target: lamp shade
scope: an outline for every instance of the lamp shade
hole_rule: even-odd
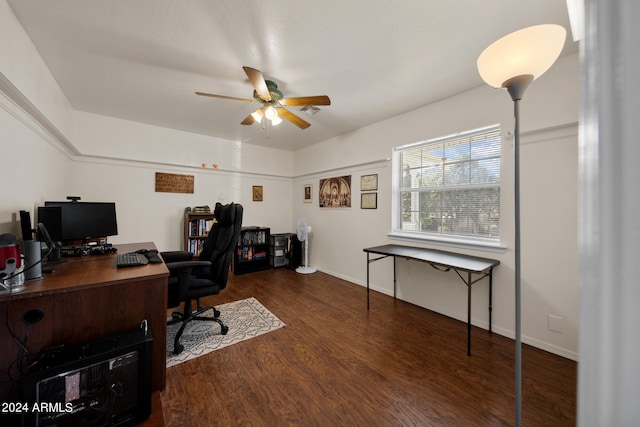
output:
[[[534,80],[546,72],[553,64],[559,56],[563,48],[566,36],[566,31],[563,26],[552,24],[545,24],[525,28],[504,36],[489,46],[482,52],[477,61],[478,71],[483,80],[492,87],[501,88],[505,82],[512,78],[527,75],[533,76]]]

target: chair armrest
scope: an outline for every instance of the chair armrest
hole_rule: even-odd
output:
[[[170,270],[186,269],[203,268],[209,267],[212,263],[208,261],[178,261],[176,262],[170,262],[166,263],[167,268]]]
[[[166,263],[167,268],[169,269],[170,277],[177,281],[177,291],[178,295],[185,295],[189,288],[195,273],[202,270],[207,270],[212,263],[208,261],[179,261],[177,262]],[[171,278],[169,285],[171,288]]]
[[[186,251],[169,251],[165,252],[161,252],[161,255],[166,264],[176,262],[187,261],[191,261],[193,258],[193,253]]]

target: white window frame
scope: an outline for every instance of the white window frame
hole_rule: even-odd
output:
[[[416,230],[409,231],[402,228],[402,197],[403,167],[401,163],[402,153],[415,148],[440,144],[483,133],[496,132],[500,133],[500,125],[493,125],[443,137],[414,143],[394,148],[392,156],[392,231],[388,234],[389,238],[421,243],[425,243],[495,252],[504,252],[507,248],[500,242],[500,236],[492,237],[467,236],[440,232],[436,233]],[[483,186],[497,188],[501,193],[502,183],[502,173],[501,178],[497,181]],[[461,189],[468,189],[477,188],[477,184],[468,184],[455,187]],[[502,168],[501,149],[498,149],[499,154],[496,158],[500,161],[500,168]],[[444,185],[440,189],[444,191],[451,188]],[[439,187],[430,187],[436,189]]]

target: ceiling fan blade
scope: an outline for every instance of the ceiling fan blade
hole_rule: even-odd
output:
[[[244,119],[241,123],[243,125],[251,125],[255,122],[261,122],[262,119],[264,115],[262,108],[262,107],[257,109]]]
[[[256,102],[255,100],[251,99],[240,98],[227,96],[211,94],[207,93],[199,92],[195,92],[196,95],[205,96],[224,99],[241,101],[246,102]]]
[[[257,93],[263,100],[267,101],[271,101],[271,96],[264,78],[260,71],[247,66],[243,66],[243,68],[248,77],[255,89]]]
[[[278,109],[279,116],[289,121],[300,128],[303,129],[309,128],[310,124],[298,116],[283,108]]]
[[[331,103],[329,97],[325,95],[320,96],[295,97],[291,98],[284,98],[279,101],[281,105],[288,106],[307,106],[330,105]]]
[[[240,123],[243,125],[252,125],[255,121],[254,117],[250,114]]]

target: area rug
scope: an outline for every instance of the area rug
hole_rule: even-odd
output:
[[[286,325],[253,297],[216,306],[221,313],[220,318],[229,329],[226,335],[220,335],[220,327],[217,322],[201,321],[192,321],[187,324],[180,341],[184,346],[183,352],[178,355],[173,354],[173,344],[175,335],[180,327],[180,323],[167,326],[167,368],[208,353],[258,336],[276,330]],[[213,311],[209,310],[205,315],[213,316]]]

